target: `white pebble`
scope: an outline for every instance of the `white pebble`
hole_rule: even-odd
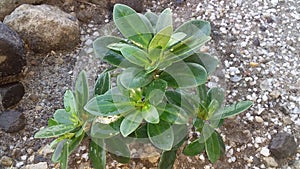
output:
[[[270,150],[266,147],[262,147],[261,152],[260,150],[260,154],[261,154],[266,157],[268,157],[270,154]]]
[[[259,123],[263,123],[265,121],[259,116],[255,116],[255,121]]]

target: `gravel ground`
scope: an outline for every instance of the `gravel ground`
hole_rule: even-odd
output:
[[[254,101],[254,106],[248,111],[234,118],[226,120],[221,130],[226,146],[226,155],[215,164],[210,164],[204,154],[191,158],[179,154],[174,169],[225,168],[273,168],[300,169],[300,149],[299,145],[295,156],[277,162],[270,154],[268,146],[273,135],[280,132],[286,132],[292,134],[299,143],[300,136],[300,51],[300,1],[293,0],[187,0],[181,3],[163,0],[158,2],[154,1],[147,2],[146,9],[158,12],[167,7],[173,9],[175,25],[179,25],[185,21],[196,18],[210,21],[212,25],[212,39],[202,50],[207,51],[221,60],[220,71],[212,79],[219,81],[227,90],[227,103],[248,99]],[[26,87],[26,96],[16,108],[23,110],[28,121],[24,131],[14,134],[7,134],[1,131],[0,156],[12,157],[17,168],[30,164],[47,161],[51,168],[56,166],[50,162],[51,151],[44,146],[52,140],[33,140],[33,135],[40,127],[45,126],[47,120],[57,108],[62,107],[62,96],[65,90],[73,86],[74,79],[80,70],[84,69],[88,72],[91,85],[94,80],[96,73],[101,72],[107,65],[95,58],[91,46],[92,40],[101,35],[113,33],[115,29],[109,23],[105,26],[91,23],[82,25],[82,42],[79,48],[73,52],[51,53],[47,55],[34,55],[28,54],[28,73],[23,82]],[[157,158],[151,159],[134,160],[128,165],[119,164],[109,159],[107,168],[155,168]],[[72,157],[70,168],[89,168],[87,162],[86,146],[84,143]],[[106,15],[105,23],[111,22],[111,18]]]

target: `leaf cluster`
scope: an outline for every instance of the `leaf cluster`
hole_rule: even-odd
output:
[[[215,130],[221,126],[225,118],[236,115],[246,110],[251,106],[252,102],[244,101],[227,106],[223,106],[224,98],[224,92],[220,87],[208,88],[206,84],[209,77],[217,67],[218,60],[206,53],[201,53],[199,49],[205,43],[210,40],[210,34],[211,28],[209,22],[201,20],[191,20],[174,29],[171,10],[166,8],[160,15],[150,12],[143,14],[138,13],[126,5],[116,4],[113,11],[114,22],[123,37],[105,36],[96,39],[93,44],[95,54],[102,60],[112,65],[112,69],[106,70],[99,75],[93,92],[93,97],[89,97],[88,85],[85,72],[81,72],[76,82],[75,91],[66,91],[64,98],[64,108],[56,111],[53,119],[50,119],[48,127],[39,131],[34,137],[38,138],[59,137],[51,143],[56,149],[53,155],[53,161],[61,163],[61,168],[66,168],[68,155],[75,149],[88,132],[91,138],[90,149],[90,157],[95,168],[100,169],[105,168],[106,160],[106,152],[110,152],[115,159],[123,164],[130,161],[130,152],[126,142],[126,138],[137,139],[142,138],[149,141],[157,148],[163,151],[158,165],[158,169],[172,168],[178,148],[188,139],[187,125],[192,118],[193,125],[200,135],[184,147],[183,154],[188,155],[196,155],[205,151],[211,163],[217,161],[225,151],[224,145],[221,135]],[[111,79],[113,69],[120,69],[121,73]],[[115,86],[111,84],[111,80],[117,81]]]

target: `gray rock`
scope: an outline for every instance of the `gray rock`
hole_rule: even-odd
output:
[[[6,25],[1,22],[0,23],[0,78],[19,74],[22,70],[23,68],[26,64],[25,53],[24,44],[22,40],[17,33]]]
[[[0,160],[1,163],[0,164],[3,166],[7,166],[8,167],[12,166],[13,162],[13,159],[9,157],[5,156],[2,156]]]
[[[40,3],[44,0],[1,0],[0,3],[0,20],[2,21],[6,15],[8,15],[17,7],[22,4],[35,4]]]
[[[1,114],[0,115],[0,128],[4,130],[5,132],[10,133],[16,132],[21,130],[25,127],[26,121],[24,114],[20,112],[13,110],[9,110],[7,111],[6,111]]]
[[[24,95],[25,91],[23,84],[19,82],[14,82],[16,83],[11,83],[0,86],[0,94],[2,101],[2,105],[4,108],[8,108],[16,104],[21,100]]]
[[[48,169],[48,167],[47,162],[39,162],[41,163],[33,164],[25,166],[25,169]]]
[[[48,5],[33,5],[23,4],[17,8],[9,15],[5,17],[4,22],[20,34],[20,35],[24,40],[28,44],[29,48],[36,52],[44,53],[48,52],[52,50],[71,50],[79,43],[80,35],[79,21],[72,15],[66,13],[61,10],[57,7]]]
[[[279,133],[273,137],[269,145],[269,149],[270,149],[272,155],[278,159],[283,159],[295,154],[297,150],[297,144],[295,141],[293,136],[287,133]]]

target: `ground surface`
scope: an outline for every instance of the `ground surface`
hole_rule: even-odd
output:
[[[264,151],[273,135],[279,132],[287,132],[293,134],[299,142],[300,136],[300,50],[300,1],[292,0],[187,0],[182,3],[177,3],[163,0],[158,2],[150,1],[145,4],[147,9],[158,12],[165,8],[170,7],[173,11],[175,24],[179,25],[185,21],[196,18],[210,21],[212,25],[212,39],[204,49],[218,58],[221,62],[219,73],[212,78],[221,83],[227,91],[227,103],[248,99],[254,101],[254,106],[248,111],[234,118],[225,121],[221,131],[226,141],[226,155],[215,164],[210,164],[205,154],[192,158],[179,155],[174,168],[178,169],[225,168],[300,168],[300,152],[295,156],[279,162],[277,167],[269,161],[270,155]],[[14,166],[23,166],[44,161],[49,162],[50,167],[56,167],[50,161],[51,153],[44,148],[51,140],[44,139],[38,140],[33,138],[34,133],[41,127],[46,125],[47,119],[52,116],[54,110],[62,107],[62,97],[66,88],[72,88],[74,79],[80,70],[84,69],[88,72],[90,82],[94,81],[96,73],[102,71],[107,65],[95,58],[91,46],[92,40],[101,35],[110,34],[115,29],[110,25],[104,25],[92,23],[82,23],[82,43],[74,52],[55,52],[45,55],[38,55],[28,54],[28,72],[23,82],[26,88],[26,94],[20,104],[15,108],[24,111],[27,121],[27,127],[22,131],[15,134],[7,134],[0,130],[0,156],[7,155],[15,160]],[[151,159],[134,160],[128,165],[119,164],[109,159],[107,168],[155,168],[157,158]],[[72,156],[70,163],[70,168],[89,168],[86,157],[86,151],[87,141]],[[112,20],[108,14],[103,20],[108,23]],[[88,8],[89,4],[81,3]]]

